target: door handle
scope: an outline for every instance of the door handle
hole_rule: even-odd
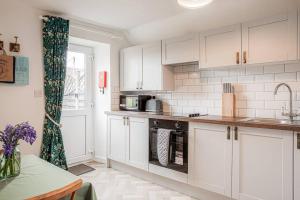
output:
[[[234,139],[237,140],[238,140],[238,127],[235,127],[234,130]]]
[[[247,62],[247,52],[245,50],[243,53],[243,63],[246,64]]]
[[[300,133],[297,133],[297,149],[300,149]]]
[[[231,138],[230,134],[231,135],[230,133],[231,129],[229,125],[227,128],[227,140],[230,140]]]
[[[240,52],[236,52],[236,64],[240,64]]]

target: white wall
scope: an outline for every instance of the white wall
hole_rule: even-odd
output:
[[[94,48],[95,58],[95,63],[94,78],[95,82],[94,86],[94,100],[95,104],[93,114],[94,112],[94,140],[95,158],[100,161],[106,160],[106,148],[105,141],[107,141],[106,135],[107,129],[106,116],[104,112],[111,110],[111,84],[108,84],[105,90],[103,95],[97,85],[99,79],[97,74],[101,71],[107,71],[108,83],[110,82],[111,69],[110,66],[110,45],[106,44],[102,45],[98,45]]]
[[[9,123],[14,124],[25,121],[29,121],[36,129],[38,134],[38,140],[31,146],[28,144],[21,144],[20,148],[23,153],[33,153],[37,155],[39,154],[42,135],[41,136],[44,112],[44,99],[41,97],[34,97],[34,90],[42,90],[43,86],[43,76],[42,53],[41,21],[38,17],[40,15],[40,11],[26,6],[25,4],[12,0],[7,1],[1,1],[0,11],[1,15],[0,20],[0,33],[4,34],[0,38],[5,41],[5,46],[7,50],[10,42],[14,41],[14,36],[19,36],[19,42],[21,45],[21,55],[29,57],[30,69],[29,74],[30,78],[28,86],[17,86],[0,83],[0,130],[3,130],[5,125]]]
[[[42,136],[42,131],[44,115],[44,97],[34,97],[34,90],[43,91],[43,78],[42,43],[42,32],[41,28],[42,23],[39,17],[43,12],[28,6],[21,1],[10,0],[8,1],[1,1],[0,11],[1,15],[0,20],[0,33],[4,34],[0,38],[5,41],[5,46],[8,47],[8,42],[13,41],[15,35],[19,36],[19,41],[21,45],[21,55],[28,56],[30,61],[30,84],[27,86],[17,86],[4,84],[0,84],[0,130],[3,130],[6,124],[10,123],[14,124],[25,121],[29,121],[36,129],[38,133],[38,138],[36,143],[31,146],[27,144],[21,144],[20,148],[23,153],[32,153],[39,155]],[[119,78],[119,49],[128,45],[127,41],[120,38],[114,38],[107,34],[103,34],[99,28],[94,28],[90,30],[85,27],[83,28],[77,25],[73,26],[73,22],[71,19],[70,35],[76,37],[109,44],[110,48],[110,85],[118,88],[113,90],[118,92]],[[106,133],[102,126],[106,120],[103,116],[104,111],[99,109],[100,114],[97,117],[97,121],[95,124],[95,131],[101,135],[100,138],[96,138],[95,145],[101,147],[97,152],[101,158],[106,156],[106,140],[104,141]],[[94,104],[98,108],[103,103],[100,96]],[[116,106],[110,99],[108,106]],[[111,107],[104,107],[108,110]],[[109,29],[104,30],[109,32]]]

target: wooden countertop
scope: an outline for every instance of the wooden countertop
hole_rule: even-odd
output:
[[[229,117],[215,116],[209,115],[192,118],[181,116],[172,116],[168,114],[156,114],[145,112],[120,111],[108,111],[104,113],[108,115],[128,116],[132,117],[149,118],[161,119],[170,120],[184,121],[201,123],[216,124],[232,126],[239,126],[246,127],[261,128],[292,131],[300,132],[300,121],[296,121],[289,123],[283,124],[280,120],[272,119],[261,119],[261,121],[256,121],[260,119],[252,118],[255,120],[248,120],[251,118],[247,118],[235,117],[237,118]]]

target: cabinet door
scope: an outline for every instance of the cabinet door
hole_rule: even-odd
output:
[[[156,43],[144,46],[143,47],[143,73],[142,86],[142,90],[161,90],[162,88],[162,73],[161,50],[161,42]]]
[[[126,130],[125,121],[123,116],[108,116],[108,142],[109,148],[108,146],[109,152],[109,158],[120,162],[124,162],[126,161],[125,156],[125,150],[126,134]]]
[[[148,119],[144,118],[138,118],[130,117],[127,123],[129,128],[127,134],[128,136],[126,140],[127,141],[126,150],[126,156],[128,164],[137,168],[148,170],[148,159],[149,137],[149,132]]]
[[[230,66],[241,65],[241,25],[232,26],[216,30],[203,33],[200,34],[200,68],[219,67],[226,66]]]
[[[294,182],[295,180],[294,187],[294,194],[295,192],[294,200],[296,200],[300,199],[300,132],[294,134],[295,137],[294,142],[295,140],[294,149],[295,149],[294,156],[294,171],[295,169],[294,176]]]
[[[120,61],[120,90],[123,91],[134,91],[139,89],[140,87],[142,76],[142,48],[139,46],[133,46],[135,47],[131,47],[121,50]]]
[[[232,149],[232,142],[231,137],[232,133],[227,129],[228,127],[220,125],[210,125],[195,123],[190,123],[189,142],[189,160],[188,183],[194,186],[202,188],[215,193],[221,194],[226,196],[231,197],[231,171]]]
[[[239,127],[234,137],[233,148],[233,198],[240,200],[293,200],[293,132],[266,129],[262,129]]]
[[[251,22],[243,24],[243,40],[242,44],[243,48],[243,64],[267,63],[282,62],[292,60],[297,60],[297,12],[289,12],[291,13],[263,20]]]
[[[191,34],[186,36],[165,40],[163,40],[162,45],[162,52],[163,64],[175,64],[182,63],[199,61],[199,38],[198,34]]]

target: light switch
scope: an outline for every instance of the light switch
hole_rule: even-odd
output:
[[[43,90],[41,89],[34,89],[34,97],[39,98],[39,97],[43,97]]]

